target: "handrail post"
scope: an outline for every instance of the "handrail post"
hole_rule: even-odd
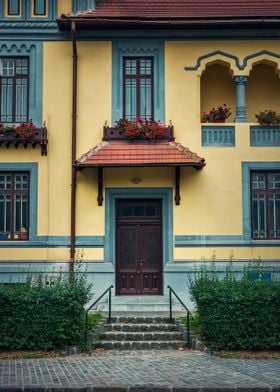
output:
[[[171,288],[172,287],[168,286],[169,290],[169,319],[170,323],[173,322],[172,307],[172,295]]]
[[[111,286],[109,292],[109,296],[108,311],[108,322],[110,325],[111,321],[111,296],[112,298],[111,289],[112,288]]]

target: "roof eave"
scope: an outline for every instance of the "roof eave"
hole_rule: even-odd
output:
[[[77,28],[95,29],[99,27],[106,28],[118,27],[119,28],[132,28],[159,27],[169,28],[192,27],[211,27],[220,26],[241,27],[249,27],[257,25],[267,26],[280,24],[280,16],[244,17],[227,17],[219,18],[221,17],[195,18],[149,18],[137,17],[133,18],[99,17],[81,17],[74,15],[63,15],[57,19],[58,28],[61,30],[70,30],[72,20],[76,23]]]

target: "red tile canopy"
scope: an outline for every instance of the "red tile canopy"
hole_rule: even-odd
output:
[[[97,145],[79,158],[77,162],[77,167],[81,169],[87,167],[107,167],[158,166],[190,166],[201,170],[205,165],[205,160],[190,150],[179,143],[172,141],[160,140],[162,141],[146,142],[121,140],[123,141],[104,141]]]

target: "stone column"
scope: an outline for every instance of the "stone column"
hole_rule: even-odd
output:
[[[246,107],[246,87],[247,77],[241,76],[235,76],[234,78],[236,85],[236,115],[235,122],[248,122],[249,120],[247,116]]]

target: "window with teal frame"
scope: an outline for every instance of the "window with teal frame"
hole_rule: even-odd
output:
[[[148,118],[152,118],[156,120],[165,123],[165,106],[164,83],[164,42],[160,40],[145,41],[115,40],[112,45],[112,62],[113,66],[112,71],[112,125],[119,119],[124,117],[133,120],[137,117]]]
[[[8,41],[0,44],[0,116],[1,114],[0,122],[5,123],[18,123],[30,120],[36,125],[40,127],[42,124],[42,42],[24,41],[25,42],[15,41]]]

